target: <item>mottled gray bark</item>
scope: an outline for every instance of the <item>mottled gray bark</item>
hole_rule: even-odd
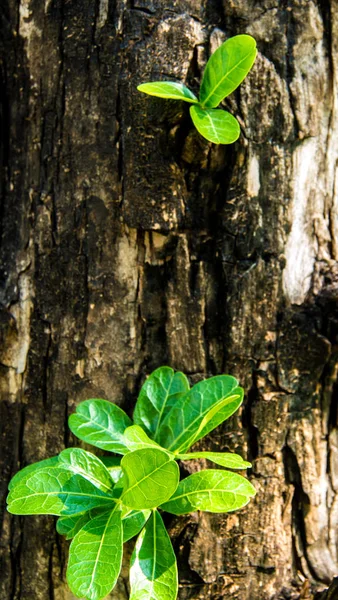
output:
[[[180,566],[180,599],[267,600],[313,598],[313,591],[337,575],[338,455],[337,415],[338,325],[337,150],[338,0],[202,0],[115,0],[1,0],[1,191],[2,197],[0,363],[2,468],[1,487],[2,508],[9,478],[19,467],[55,454],[74,442],[67,428],[67,417],[81,399],[104,396],[131,412],[144,375],[163,363],[185,371],[193,381],[223,371],[237,376],[247,391],[243,411],[211,435],[201,448],[237,451],[254,463],[249,476],[257,489],[257,498],[242,511],[228,516],[200,514],[169,521]],[[196,92],[208,54],[227,36],[246,32],[256,37],[260,53],[251,75],[224,104],[239,118],[243,130],[239,142],[228,148],[209,144],[193,129],[186,105],[139,95],[135,85],[150,79],[175,79],[189,83]],[[71,600],[65,581],[67,544],[55,534],[53,517],[12,518],[4,512],[2,524],[0,600]],[[127,598],[127,563],[114,597]]]

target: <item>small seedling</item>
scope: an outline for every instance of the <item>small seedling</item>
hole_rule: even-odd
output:
[[[193,122],[199,133],[209,141],[219,144],[229,144],[235,142],[241,133],[238,120],[225,110],[215,108],[237,88],[247,75],[254,63],[257,54],[256,43],[253,37],[246,35],[240,35],[230,38],[219,47],[208,60],[201,83],[199,99],[182,83],[166,81],[160,82],[145,83],[138,86],[138,90],[147,94],[163,98],[181,100],[193,104],[190,108],[190,114]]]
[[[114,588],[120,572],[124,542],[138,535],[130,566],[130,600],[176,600],[178,583],[176,558],[159,509],[178,516],[199,510],[214,512],[230,512],[245,506],[256,491],[247,479],[230,471],[213,469],[196,472],[179,482],[179,469],[176,461],[203,458],[228,469],[245,469],[251,465],[236,454],[215,452],[188,452],[189,448],[229,417],[239,408],[243,399],[243,391],[233,376],[221,375],[199,382],[191,388],[185,375],[168,367],[161,367],[152,373],[143,385],[137,401],[132,421],[119,407],[105,400],[94,399],[81,402],[69,419],[70,429],[78,438],[103,450],[122,455],[122,458],[97,456],[80,448],[66,449],[56,456],[28,466],[17,473],[9,484],[8,511],[16,515],[37,514],[58,515],[57,531],[71,541],[66,579],[74,596],[91,600],[102,600]]]

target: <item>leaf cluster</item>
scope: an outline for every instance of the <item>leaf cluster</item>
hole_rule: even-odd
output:
[[[182,83],[166,81],[160,81],[141,84],[137,89],[142,92],[155,96],[168,99],[182,100],[191,104],[190,113],[193,122],[199,133],[209,141],[219,144],[229,144],[235,142],[240,134],[240,128],[237,119],[228,112],[217,108],[220,103],[239,86],[253,66],[257,53],[256,42],[250,35],[241,34],[230,38],[225,42],[212,54],[207,63],[203,76],[200,89],[199,99]]]
[[[105,400],[93,399],[80,403],[69,419],[70,430],[79,438],[92,445],[121,456],[97,456],[81,448],[66,449],[58,456],[47,459],[24,468],[13,477],[9,485],[8,512],[19,515],[36,514],[50,514],[58,516],[57,531],[71,541],[67,574],[69,587],[75,596],[92,600],[101,600],[114,588],[121,569],[123,543],[138,535],[130,566],[131,600],[176,600],[178,585],[176,558],[159,509],[178,516],[197,510],[213,512],[230,512],[245,506],[256,491],[247,479],[230,471],[213,469],[196,472],[180,481],[177,460],[204,458],[217,465],[231,469],[245,469],[251,465],[236,454],[212,452],[188,452],[189,448],[235,412],[242,402],[243,392],[235,378],[227,375],[216,376],[198,383],[191,388],[185,375],[168,367],[161,367],[152,373],[142,387],[136,405],[132,421],[119,407]]]

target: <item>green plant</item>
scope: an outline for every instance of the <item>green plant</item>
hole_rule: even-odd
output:
[[[243,507],[255,494],[255,490],[247,479],[233,472],[215,469],[196,472],[179,482],[179,470],[176,460],[183,459],[205,458],[218,465],[232,469],[243,469],[252,466],[237,454],[213,452],[188,452],[189,448],[235,412],[242,402],[243,392],[235,378],[225,375],[216,376],[198,383],[191,388],[185,374],[163,366],[151,374],[141,389],[133,416],[134,422],[117,406],[105,400],[95,399],[81,402],[69,419],[70,429],[78,438],[103,450],[122,455],[122,459],[115,457],[97,456],[80,448],[66,449],[56,456],[28,466],[17,473],[9,484],[8,511],[14,514],[50,514],[59,516],[56,530],[71,540],[67,576],[69,587],[76,596],[92,600],[102,599],[112,590],[120,573],[123,543],[139,533],[131,560],[130,574],[131,600],[174,600],[177,595],[177,565],[173,549],[158,509],[177,515],[199,510],[214,512],[228,512]]]
[[[193,122],[199,133],[209,141],[219,144],[229,144],[235,142],[240,134],[240,128],[237,119],[228,112],[221,109],[216,108],[223,100],[237,88],[247,75],[254,63],[257,53],[255,39],[248,35],[237,35],[227,40],[212,54],[207,63],[201,83],[199,99],[182,83],[168,81],[147,83],[141,84],[136,88],[140,91],[155,96],[163,98],[181,100],[193,104],[190,108],[190,114]]]

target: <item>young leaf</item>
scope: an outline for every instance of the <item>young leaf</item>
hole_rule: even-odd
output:
[[[123,541],[124,543],[138,534],[144,526],[148,519],[151,513],[151,510],[143,510],[135,511],[137,510],[132,510],[125,515],[122,520],[123,528]]]
[[[241,403],[242,400],[237,393],[237,381],[234,377],[226,375],[219,375],[197,383],[193,388],[178,401],[168,414],[161,426],[158,433],[157,440],[160,445],[174,452],[182,453],[186,452],[192,443],[198,440],[235,412]],[[234,395],[235,394],[234,398],[219,411],[205,426],[196,438],[196,433],[205,418],[213,407],[219,403]]]
[[[177,596],[178,586],[177,563],[170,539],[164,525],[161,517],[157,511],[153,511],[152,514],[137,540],[135,548],[131,558],[130,579],[131,589],[130,600],[175,600]]]
[[[105,466],[100,459],[91,453],[79,448],[70,448],[61,452],[59,456],[59,465],[72,471],[73,473],[78,474],[85,478],[102,491],[108,494],[111,494],[114,482]]]
[[[186,514],[197,510],[201,510],[211,512],[230,512],[240,508],[246,505],[256,492],[254,488],[249,481],[240,475],[231,472],[209,469],[211,470],[201,471],[193,474],[181,481],[176,491],[169,501],[161,505],[162,509],[173,514]]]
[[[126,506],[136,509],[149,509],[154,508],[171,497],[177,487],[179,479],[179,471],[177,463],[163,450],[152,448],[139,450],[125,455],[122,460],[121,465],[126,478],[126,484],[123,495],[121,499]]]
[[[186,460],[202,458],[206,459],[214,463],[230,469],[246,469],[252,466],[251,463],[244,461],[240,455],[232,453],[227,453],[207,452],[200,451],[202,452],[194,452],[186,454],[180,454],[176,455],[176,458],[182,460]]]
[[[35,514],[74,515],[85,511],[97,506],[109,506],[113,508],[115,504],[113,498],[105,494],[91,483],[79,475],[75,475],[69,470],[63,469],[58,466],[51,466],[33,472],[28,472],[11,490],[7,499],[9,512],[15,514]]]
[[[114,510],[98,516],[86,524],[75,536],[70,546],[67,573],[67,579],[70,589],[76,596],[83,597],[89,600],[101,600],[113,589],[119,575],[121,567],[123,546],[123,538],[121,514],[121,509],[117,505]]]
[[[181,100],[191,103],[196,103],[199,101],[196,97],[186,86],[181,83],[167,81],[165,82],[162,81],[158,82],[154,82],[142,84],[137,87],[138,91],[140,91],[150,95],[162,98],[170,99]]]
[[[193,123],[200,134],[209,141],[218,144],[229,144],[234,142],[239,138],[240,132],[239,122],[229,112],[219,109],[202,108],[201,106],[192,106],[190,109],[190,113]]]
[[[69,426],[72,432],[80,439],[90,444],[99,448],[120,454],[123,454],[128,451],[123,442],[123,433],[127,426],[133,425],[131,421],[124,411],[114,404],[105,400],[99,399],[92,399],[80,403],[77,407],[76,412],[69,417]]]
[[[140,450],[146,448],[161,448],[158,444],[149,438],[145,432],[141,427],[137,425],[133,425],[125,430],[124,435],[125,444],[130,451]]]
[[[141,425],[150,437],[155,439],[159,428],[162,422],[172,407],[190,388],[189,383],[185,375],[179,371],[175,373],[173,369],[169,367],[160,367],[153,372],[146,380],[141,389],[135,408],[133,417],[135,424]]]
[[[256,44],[255,39],[248,35],[238,35],[229,39],[220,46],[211,56],[206,66],[203,77],[200,90],[200,102],[202,106],[211,108],[217,107],[222,100],[236,89],[244,79],[254,63],[257,53]]]

